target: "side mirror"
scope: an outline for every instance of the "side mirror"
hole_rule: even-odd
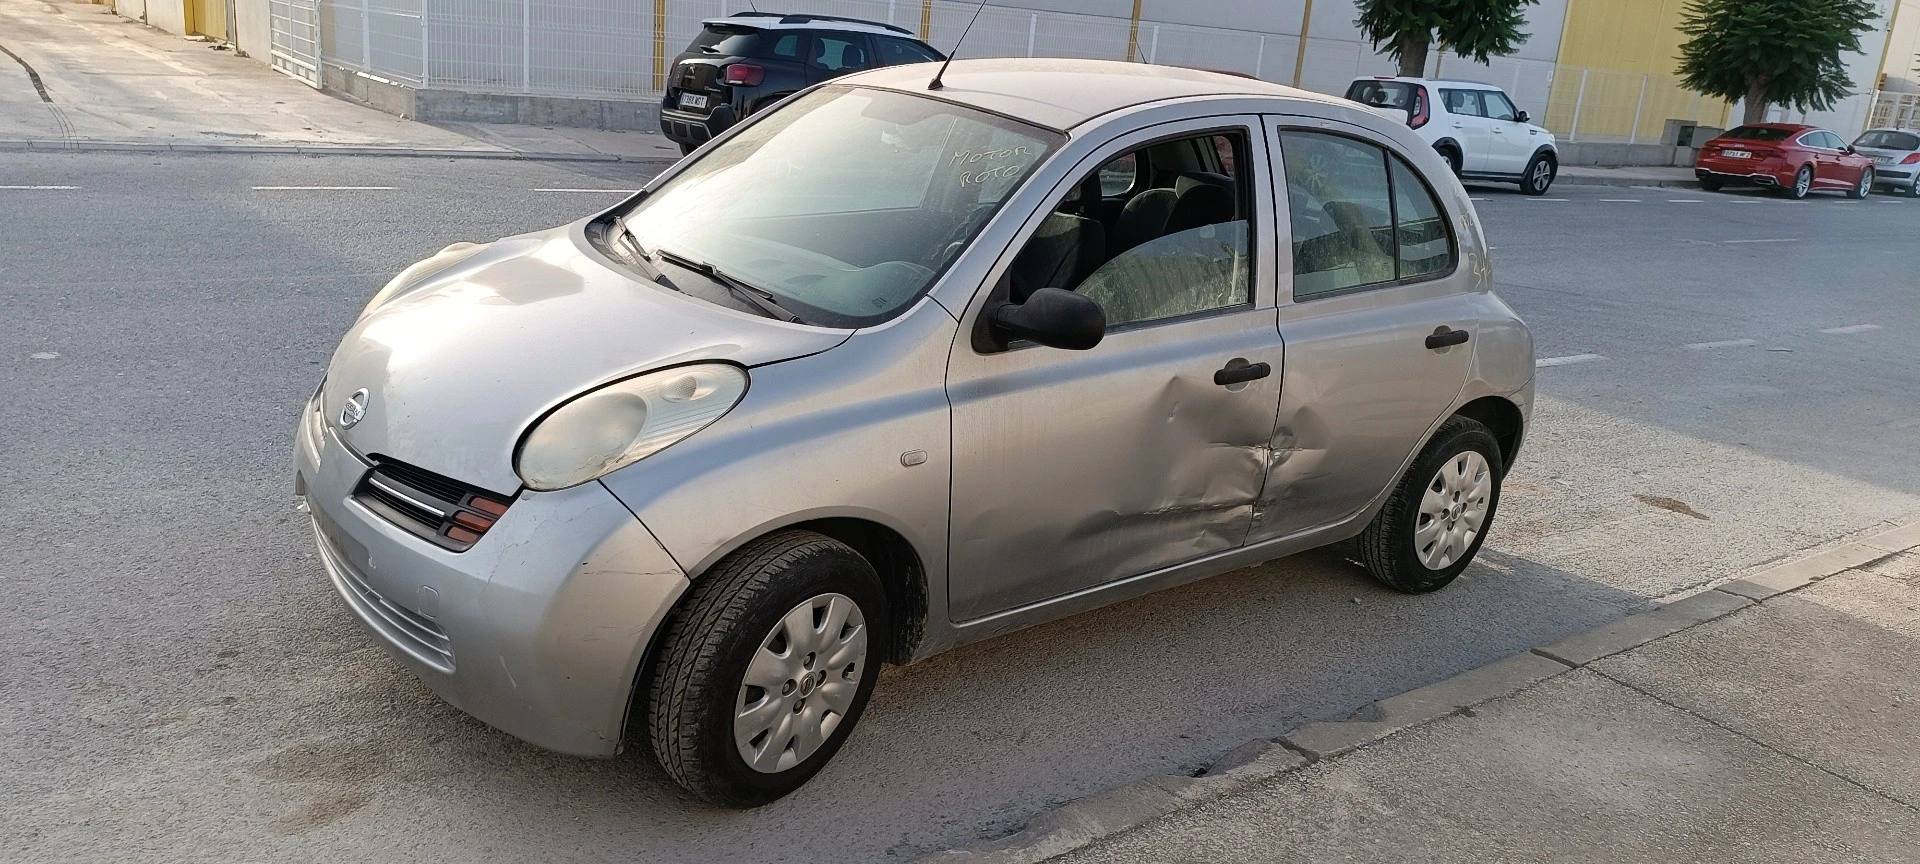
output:
[[[1066,290],[1048,287],[1037,290],[1022,304],[1004,303],[988,311],[988,321],[996,336],[1004,341],[1023,339],[1045,346],[1069,350],[1088,350],[1098,345],[1104,336],[1106,324],[1104,311],[1094,300]]]
[[[1524,110],[1519,110],[1515,116],[1515,122],[1522,123],[1526,123],[1530,122],[1530,116],[1528,112]]]

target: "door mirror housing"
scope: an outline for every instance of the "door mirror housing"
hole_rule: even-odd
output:
[[[1067,290],[1048,287],[1037,290],[1021,304],[1003,303],[988,310],[987,321],[994,338],[1002,344],[1018,339],[1065,350],[1088,350],[1098,345],[1104,336],[1106,325],[1104,310],[1093,300]]]
[[[1519,110],[1515,115],[1514,122],[1521,123],[1526,123],[1530,122],[1530,116],[1528,112],[1524,110]]]

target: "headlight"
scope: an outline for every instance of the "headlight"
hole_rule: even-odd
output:
[[[432,277],[462,261],[485,248],[484,244],[457,242],[446,247],[434,255],[411,265],[398,274],[376,293],[360,313],[358,317],[364,317],[379,307],[422,284]]]
[[[568,401],[535,424],[522,443],[517,458],[516,470],[530,488],[543,491],[562,489],[588,482],[654,453],[697,432],[727,413],[743,396],[749,382],[745,370],[729,364],[707,363],[666,369],[617,382]]]

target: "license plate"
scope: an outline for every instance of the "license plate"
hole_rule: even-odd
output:
[[[1751,152],[1742,150],[1723,150],[1721,155],[1728,158],[1743,159],[1751,158]]]
[[[1890,156],[1878,156],[1873,158],[1877,165],[1887,166],[1895,164],[1894,158]]]
[[[705,109],[708,105],[708,96],[701,94],[683,93],[680,98],[679,103],[680,107],[690,109]]]

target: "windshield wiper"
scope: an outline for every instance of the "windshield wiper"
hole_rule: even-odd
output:
[[[709,263],[696,261],[669,250],[655,249],[654,256],[680,267],[699,273],[725,288],[734,296],[748,303],[768,317],[791,323],[806,324],[804,320],[781,305],[773,294],[745,283],[719,270]]]

